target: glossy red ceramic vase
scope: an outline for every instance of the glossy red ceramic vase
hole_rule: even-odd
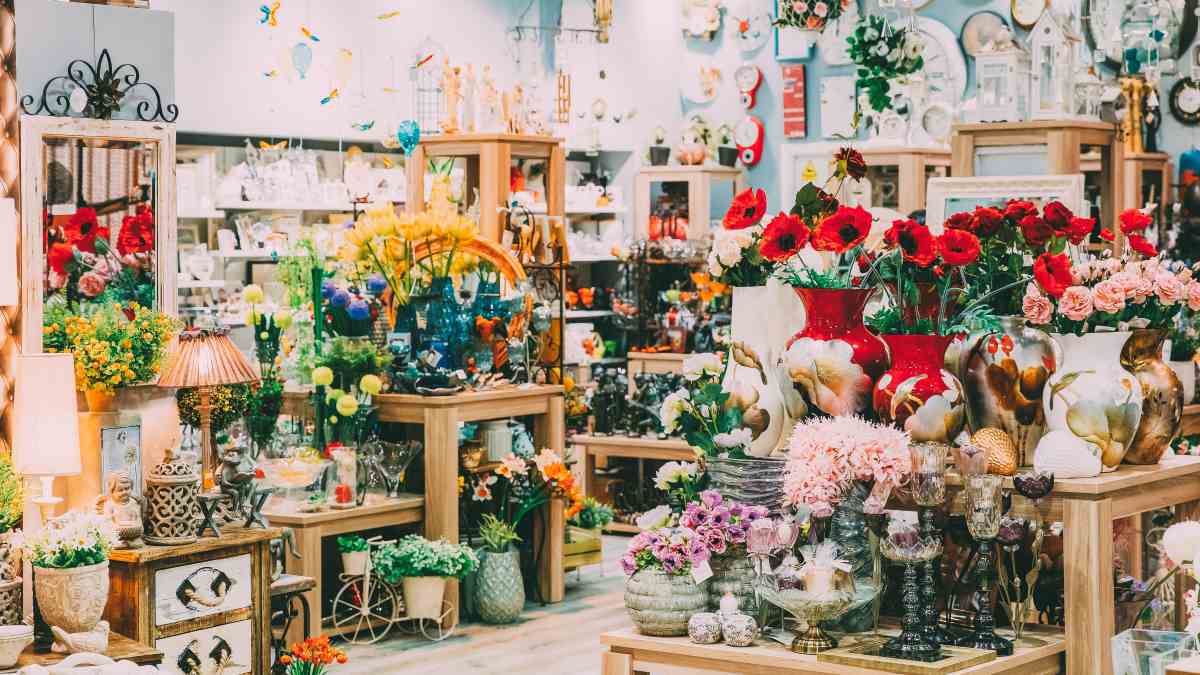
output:
[[[961,431],[965,422],[966,407],[962,384],[955,376],[944,368],[945,353],[955,337],[932,335],[882,335],[891,353],[892,367],[876,381],[873,397],[873,408],[878,419],[908,431],[914,442],[950,443]]]
[[[869,331],[863,323],[863,310],[874,289],[833,289],[796,287],[795,291],[805,308],[805,326],[788,341],[782,360],[796,390],[804,400],[809,413],[821,413],[830,415],[865,414],[871,409],[871,390],[874,382],[889,366],[888,348],[879,337]]]

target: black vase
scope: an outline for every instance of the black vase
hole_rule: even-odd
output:
[[[718,163],[723,166],[730,167],[734,167],[737,163],[739,152],[736,147],[722,146],[717,147]]]
[[[663,166],[667,165],[670,157],[670,148],[667,146],[662,146],[656,145],[654,146],[650,146],[649,151],[650,163],[654,166]]]

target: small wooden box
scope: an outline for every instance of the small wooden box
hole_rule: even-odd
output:
[[[587,565],[602,563],[602,550],[601,529],[589,530],[568,525],[567,529],[569,540],[564,545],[563,570],[568,571]]]

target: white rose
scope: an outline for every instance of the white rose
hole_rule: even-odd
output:
[[[887,55],[889,51],[888,46],[884,43],[879,43],[874,49],[875,55],[882,57]]]
[[[690,382],[694,382],[703,377],[718,377],[723,371],[723,364],[720,357],[716,354],[710,353],[701,353],[689,357],[683,363],[683,376]]]
[[[915,59],[922,54],[924,45],[923,41],[918,36],[911,36],[906,41],[904,48],[906,56],[910,59]]]
[[[641,530],[652,530],[669,526],[671,521],[672,515],[671,508],[667,505],[660,505],[645,512],[635,520],[636,524]]]
[[[863,37],[865,41],[869,42],[873,42],[879,38],[879,33],[876,29],[872,28],[867,28],[864,32]]]
[[[727,268],[737,265],[742,259],[743,251],[752,241],[752,237],[744,235],[741,231],[720,232],[714,241],[712,249],[721,265]]]
[[[713,438],[713,442],[717,447],[725,449],[747,448],[753,440],[751,430],[745,427],[741,427],[730,432],[717,434]]]
[[[679,428],[679,419],[685,410],[689,396],[688,390],[681,389],[668,395],[664,400],[660,409],[660,416],[664,429],[668,433],[672,433]]]

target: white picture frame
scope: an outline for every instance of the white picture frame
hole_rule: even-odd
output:
[[[856,78],[852,76],[827,76],[820,79],[819,92],[821,134],[822,138],[833,138],[837,136],[854,137],[857,133],[853,126],[853,117],[857,108],[856,95]]]
[[[935,177],[930,179],[927,186],[926,223],[938,233],[947,216],[963,211],[969,211],[980,205],[1000,206],[1012,199],[1029,200],[1039,207],[1051,201],[1058,201],[1077,214],[1086,215],[1089,211],[1084,191],[1084,177],[1081,173],[1064,175],[961,177]]]
[[[133,494],[139,497],[143,495],[141,435],[141,426],[137,424],[112,427],[102,427],[101,432],[101,493],[108,495],[108,476],[113,473],[123,471],[128,472],[133,484]]]

